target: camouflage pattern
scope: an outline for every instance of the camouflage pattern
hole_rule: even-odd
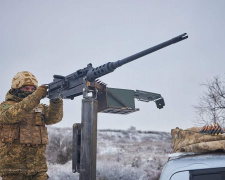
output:
[[[23,176],[31,176],[27,178],[31,178],[35,179],[35,174],[38,179],[47,179],[46,177],[47,167],[45,154],[46,146],[48,143],[48,138],[46,124],[54,124],[62,120],[63,112],[63,104],[62,99],[51,101],[49,106],[43,104],[39,104],[41,98],[36,95],[36,91],[30,95],[23,99],[10,94],[10,90],[6,96],[6,100],[0,104],[0,173],[3,179],[12,179],[16,174],[16,177]],[[22,179],[27,179],[23,177]]]
[[[19,180],[47,180],[48,178],[48,176],[46,172],[40,172],[34,175],[28,176],[21,174],[16,174],[4,175],[2,178],[2,180],[16,180],[14,179]]]
[[[0,155],[1,157],[0,161],[1,175],[16,174],[20,173],[21,174],[26,175],[28,176],[33,175],[39,172],[46,172],[47,170],[46,158],[45,155],[46,145],[30,146],[23,146],[19,144],[8,144],[4,143],[1,147]]]
[[[31,73],[27,71],[21,71],[23,72],[19,72],[13,77],[11,87],[13,89],[17,89],[23,86],[30,85],[35,86],[37,89],[38,83],[38,82],[35,76]]]
[[[225,135],[214,135],[198,133],[200,129],[194,127],[192,128],[185,130],[177,128],[171,130],[173,152],[191,152],[202,153],[216,151],[225,151]]]

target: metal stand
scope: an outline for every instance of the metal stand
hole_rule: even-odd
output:
[[[97,142],[97,119],[98,105],[98,101],[93,98],[86,98],[82,99],[82,119],[81,124],[82,128],[81,133],[81,149],[80,154],[81,152],[80,167],[80,180],[96,180],[96,162]]]
[[[106,88],[106,84],[99,81],[93,82],[86,82],[86,78],[84,81],[85,85],[83,89],[82,110],[82,119],[81,123],[77,123],[73,125],[73,129],[72,164],[72,170],[75,174],[76,172],[80,173],[80,180],[96,180],[96,164],[97,142],[97,113],[100,112],[119,114],[128,114],[140,110],[135,108],[134,98],[147,102],[150,101],[156,101],[157,107],[162,108],[165,104],[163,99],[160,94],[152,93],[144,91],[136,90],[138,91],[131,90],[110,88]]]

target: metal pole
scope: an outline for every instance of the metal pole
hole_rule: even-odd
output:
[[[86,98],[82,99],[82,119],[81,124],[82,128],[81,133],[81,152],[80,173],[80,180],[96,180],[96,162],[97,142],[97,117],[98,105],[98,101],[93,98],[89,98],[85,99]]]
[[[74,124],[73,125],[73,134],[72,151],[72,172],[75,173],[77,172],[80,173],[80,155],[81,139],[81,123],[76,123]]]

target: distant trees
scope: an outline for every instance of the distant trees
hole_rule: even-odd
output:
[[[195,119],[195,123],[199,125],[202,124],[207,125],[205,124],[215,123],[219,122],[224,128],[225,124],[225,82],[221,80],[222,79],[217,76],[210,81],[208,81],[204,84],[202,84],[206,89],[206,90],[199,99],[199,101],[198,105],[194,106],[195,110],[196,110],[197,118]]]

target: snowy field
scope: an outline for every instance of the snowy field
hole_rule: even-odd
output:
[[[163,132],[153,132],[151,131],[147,132],[137,131],[133,127],[128,130],[99,130],[98,133],[97,162],[97,180],[157,180],[163,167],[167,160],[167,156],[171,151],[171,137],[169,133]],[[58,128],[48,127],[50,144],[48,145],[47,152],[48,166],[49,168],[48,173],[50,177],[50,180],[78,180],[80,175],[76,173],[72,173],[72,160],[71,162],[72,154],[72,128]]]
[[[169,133],[163,132],[157,132],[147,131],[149,132],[138,131],[132,127],[127,130],[99,130],[98,133],[97,162],[97,180],[158,180],[161,171],[168,158],[166,157],[171,151],[171,137]],[[46,154],[48,162],[48,175],[50,176],[49,180],[79,180],[79,173],[72,173],[72,128],[60,128],[48,127],[49,137],[49,143]]]

